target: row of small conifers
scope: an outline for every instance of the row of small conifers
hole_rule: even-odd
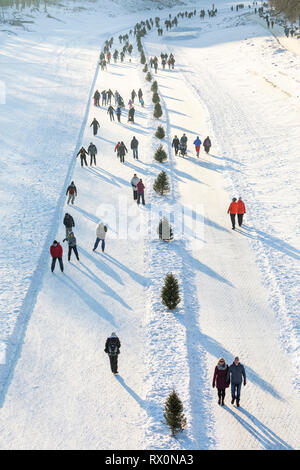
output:
[[[147,34],[147,30],[152,30],[153,20],[147,21],[136,25],[137,32],[136,37],[138,51],[140,52],[140,62],[144,66],[143,71],[146,75],[145,78],[151,85],[151,90],[153,94],[152,99],[154,106],[153,116],[157,119],[161,118],[163,114],[158,91],[158,84],[156,80],[154,81],[151,73],[148,67],[146,57],[142,43],[142,38]],[[183,406],[181,401],[174,388],[166,400],[164,416],[167,424],[171,430],[172,436],[181,431],[186,427],[187,423],[183,411]],[[162,304],[170,310],[176,309],[181,300],[179,290],[179,284],[177,278],[170,272],[165,278],[164,285],[162,289],[161,296]],[[170,185],[167,173],[165,171],[161,171],[155,180],[153,185],[153,189],[158,195],[163,196],[170,191]],[[160,221],[158,231],[161,240],[170,242],[173,238],[173,232],[169,221],[165,216]],[[162,145],[159,145],[154,155],[154,159],[160,163],[166,162],[168,156]],[[165,131],[162,125],[159,125],[154,136],[161,140],[166,136]],[[155,17],[155,26],[159,28],[160,19]]]

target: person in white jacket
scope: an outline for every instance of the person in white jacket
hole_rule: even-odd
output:
[[[138,178],[136,174],[135,173],[132,179],[131,178],[131,183],[133,190],[133,199],[136,200],[137,200],[137,185],[140,179]]]
[[[94,251],[96,250],[101,240],[101,243],[102,241],[101,248],[103,253],[105,249],[105,239],[107,230],[107,226],[102,222],[100,222],[96,230],[96,239],[93,250]]]

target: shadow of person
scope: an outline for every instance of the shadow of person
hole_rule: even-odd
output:
[[[248,412],[241,407],[239,409],[239,413],[243,414],[251,420],[252,424],[251,424],[238,414],[226,405],[222,408],[229,413],[251,434],[265,449],[282,450],[293,450],[293,448],[260,421]]]

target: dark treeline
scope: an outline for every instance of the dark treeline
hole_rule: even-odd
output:
[[[269,0],[270,5],[276,10],[276,13],[280,14],[284,14],[286,17],[292,21],[299,20],[300,18],[300,0]]]

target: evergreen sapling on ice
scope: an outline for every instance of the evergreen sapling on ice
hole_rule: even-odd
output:
[[[156,151],[154,155],[155,160],[161,163],[162,163],[167,160],[167,154],[163,148],[161,144]]]
[[[187,424],[187,422],[183,412],[183,406],[181,400],[174,389],[169,395],[166,401],[165,406],[164,414],[165,422],[171,431],[171,436],[174,437],[178,433],[183,431]]]
[[[155,192],[161,195],[162,195],[170,191],[170,187],[168,177],[165,171],[163,171],[159,173],[153,185],[153,188]]]
[[[179,293],[179,288],[178,281],[175,276],[171,273],[167,274],[167,275],[165,279],[165,283],[162,289],[161,296],[162,302],[168,309],[173,310],[177,307],[181,300]]]

